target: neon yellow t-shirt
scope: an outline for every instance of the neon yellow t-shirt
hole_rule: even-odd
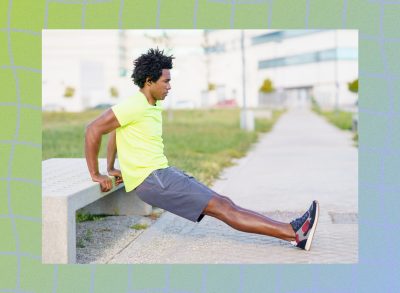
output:
[[[144,94],[140,92],[131,97],[112,107],[114,113],[121,126],[116,129],[116,139],[118,159],[126,191],[128,192],[132,190],[145,180],[148,175],[154,170],[168,167],[168,161],[163,152],[164,148],[162,136],[162,108],[158,100],[155,106],[149,104]]]

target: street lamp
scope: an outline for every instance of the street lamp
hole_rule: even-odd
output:
[[[335,111],[336,115],[338,113],[339,103],[339,91],[338,72],[338,45],[337,34],[337,30],[335,30],[334,33],[335,48],[334,50],[335,54],[334,59],[334,65],[335,83]]]
[[[241,44],[242,66],[242,84],[243,92],[242,90],[243,98],[243,104],[240,117],[240,122],[241,129],[243,129],[247,131],[254,131],[254,115],[252,111],[247,109],[246,92],[246,78],[245,73],[246,75],[245,68],[245,50],[244,41],[245,37],[244,34],[244,30],[241,30]]]

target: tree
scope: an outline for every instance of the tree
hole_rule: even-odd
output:
[[[265,79],[262,85],[259,90],[260,92],[265,93],[270,93],[275,91],[275,87],[274,89],[273,84],[271,80],[269,79]]]
[[[116,87],[112,86],[110,89],[110,93],[112,98],[118,98],[119,94],[118,89]]]
[[[75,92],[75,88],[71,86],[67,86],[65,89],[64,96],[66,98],[72,98],[74,96]]]
[[[216,89],[216,85],[213,83],[208,83],[208,91],[212,91]]]
[[[169,52],[171,49],[171,38],[167,33],[167,32],[163,30],[161,34],[162,35],[159,35],[153,36],[146,33],[145,32],[144,36],[149,39],[156,45],[160,45],[166,48],[166,52]]]
[[[349,91],[353,92],[354,93],[358,93],[358,79],[357,79],[353,81],[348,83],[348,87]]]

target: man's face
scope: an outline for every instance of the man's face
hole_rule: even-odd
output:
[[[162,70],[162,74],[160,77],[156,82],[152,82],[150,86],[150,90],[152,97],[156,100],[164,100],[168,92],[171,88],[170,83],[170,70],[168,69],[164,69]]]

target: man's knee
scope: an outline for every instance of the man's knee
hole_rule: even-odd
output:
[[[219,195],[215,194],[209,202],[203,213],[207,215],[219,218],[223,216],[227,215],[235,209],[235,206],[232,201],[228,198],[224,196]]]
[[[220,196],[228,201],[234,206],[236,206],[234,202],[228,197],[226,196],[220,195]]]

